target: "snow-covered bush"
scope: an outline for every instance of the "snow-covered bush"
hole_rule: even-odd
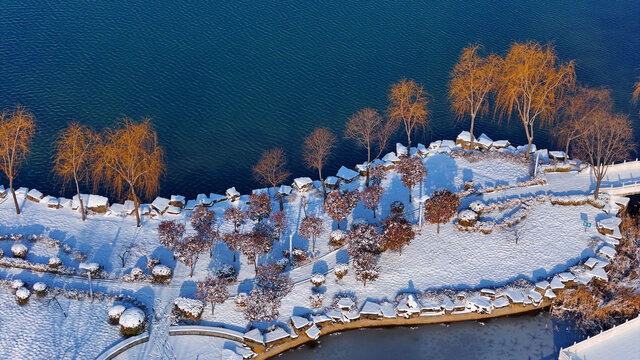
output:
[[[45,244],[46,245],[51,248],[59,248],[61,244],[59,240],[56,240],[49,237],[47,237],[43,240]]]
[[[247,297],[248,297],[247,293],[241,292],[240,292],[235,296],[234,301],[236,307],[245,307],[246,305]]]
[[[135,277],[141,277],[143,274],[143,270],[141,268],[135,267],[131,269],[131,275]]]
[[[469,209],[479,214],[485,209],[485,204],[481,201],[474,201],[469,205]]]
[[[487,234],[491,233],[491,232],[495,226],[495,222],[491,221],[487,221],[485,222],[477,223],[479,230],[480,231],[485,234]]]
[[[122,315],[126,309],[125,306],[121,305],[113,305],[108,311],[108,319],[110,323],[114,325],[118,324],[120,319]]]
[[[31,293],[28,289],[24,287],[20,287],[16,292],[16,296],[17,300],[20,305],[26,304],[31,294]]]
[[[154,277],[147,275],[145,275],[142,269],[137,267],[133,267],[129,273],[122,276],[122,280],[126,282],[141,281],[152,281]]]
[[[125,335],[137,335],[143,332],[145,327],[145,321],[146,317],[143,311],[136,307],[132,307],[125,310],[121,315],[119,319],[119,322],[121,333]]]
[[[100,270],[100,266],[99,264],[94,262],[90,262],[86,263],[87,262],[82,262],[79,264],[79,268],[88,274],[89,273],[94,276],[97,275]]]
[[[62,247],[63,252],[69,254],[72,252],[72,248],[67,244],[63,244]]]
[[[478,216],[478,215],[475,211],[471,210],[464,210],[459,213],[458,214],[458,221],[460,225],[467,226],[472,226],[476,223]]]
[[[392,202],[390,206],[391,215],[392,214],[403,214],[404,212],[404,205],[401,201],[397,200],[393,202]]]
[[[348,264],[337,264],[334,269],[334,272],[337,278],[340,279],[341,279],[347,274],[348,270]]]
[[[33,242],[37,242],[40,238],[39,236],[35,234],[32,234],[27,237],[27,240]]]
[[[474,187],[474,182],[471,180],[465,180],[463,184],[463,188],[466,190],[472,190]]]
[[[324,296],[322,293],[315,293],[310,296],[309,301],[312,308],[317,309],[321,307],[322,307]]]
[[[48,259],[48,266],[52,268],[57,268],[62,265],[62,262],[60,258],[56,257],[52,257]]]
[[[146,266],[148,270],[153,271],[154,268],[161,263],[160,259],[156,258],[149,258],[146,262]]]
[[[204,308],[204,304],[201,300],[187,298],[183,297],[177,297],[174,302],[175,308],[186,318],[193,320],[198,320],[201,316]]]
[[[311,276],[310,281],[314,286],[318,287],[323,285],[325,281],[325,276],[321,274],[315,274]]]
[[[344,231],[340,230],[335,230],[330,233],[330,246],[335,247],[335,248],[343,246],[345,242],[346,238],[346,234]]]
[[[87,256],[85,253],[78,251],[74,251],[76,252],[73,252],[72,256],[75,261],[81,262],[85,262],[87,260]]]
[[[163,283],[169,280],[171,276],[171,270],[168,266],[164,265],[157,265],[153,267],[152,271],[152,275],[155,282]]]
[[[33,285],[33,290],[35,294],[42,297],[43,296],[46,294],[47,286],[42,282],[38,282]]]
[[[26,255],[28,251],[27,247],[25,245],[18,243],[11,245],[11,249],[13,256],[13,257],[20,258],[24,258]]]
[[[223,264],[216,272],[216,276],[220,278],[222,278],[230,282],[234,281],[237,277],[237,273],[235,268],[233,265],[229,264]]]
[[[357,218],[353,220],[352,225],[351,224],[352,229],[355,229],[361,226],[365,226],[369,225],[368,221],[365,219],[361,218]]]
[[[11,287],[13,290],[17,290],[22,287],[24,286],[24,282],[22,280],[16,279],[11,281]]]
[[[280,258],[277,262],[276,260],[276,265],[280,267],[283,271],[289,264],[289,259],[287,258]]]
[[[294,247],[292,253],[293,261],[295,265],[301,265],[310,261],[309,255],[308,255],[306,250],[301,248]],[[283,250],[283,256],[287,258],[289,257],[289,251],[290,250],[287,249]]]

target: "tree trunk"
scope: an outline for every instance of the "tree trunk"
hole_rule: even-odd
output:
[[[376,218],[376,214],[375,207],[372,209],[373,213],[373,217]]]
[[[409,187],[409,204],[411,204],[412,200],[412,187]]]
[[[20,210],[15,193],[15,191],[12,184],[12,180],[10,180],[10,189],[13,199],[16,210],[16,214],[20,215]]]
[[[595,192],[594,197],[597,201],[598,197],[599,191],[601,183],[602,177],[604,176],[597,176],[596,178],[597,180]]]
[[[408,149],[407,147],[408,155],[407,153],[408,157],[410,155],[411,143],[411,131],[409,131],[411,130],[407,131]]]
[[[191,265],[190,270],[190,277],[194,276],[193,275],[193,271],[195,263],[195,262]]]
[[[82,198],[80,193],[79,186],[78,182],[76,178],[74,178],[76,186],[77,194],[79,199],[81,215],[82,215],[82,221],[86,221],[84,207]]]
[[[339,231],[340,228],[340,221],[339,220],[335,220],[337,221],[337,227]]]
[[[275,185],[273,183],[272,185],[275,193],[278,198],[279,202],[279,207],[280,211],[283,211],[283,201],[282,196],[277,190]]]
[[[400,245],[399,250],[399,256],[403,255],[402,254],[402,250],[401,252],[402,248]]]
[[[133,197],[135,212],[137,224],[137,227],[141,227],[141,224],[139,210],[139,203],[133,187],[132,185],[131,187],[131,193]]]
[[[213,301],[211,302],[212,308],[212,313],[210,314],[214,315],[214,302]]]
[[[474,114],[471,114],[470,136],[470,154],[472,154],[474,149],[475,138],[473,133],[475,116]]]
[[[566,164],[567,163],[569,147],[570,140],[567,140],[566,147],[565,146],[565,151],[564,164]]]
[[[315,253],[315,236],[313,236],[312,239],[312,253]]]
[[[326,199],[326,189],[325,182],[322,176],[322,173],[321,168],[318,168],[319,176],[320,182],[321,180],[323,195],[323,203]]]
[[[439,235],[439,221],[437,224],[437,232]]]
[[[370,179],[369,172],[371,160],[369,159],[371,158],[370,153],[370,144],[367,149],[368,151],[367,163],[366,170],[366,187],[369,187],[370,183]]]
[[[525,126],[526,134],[528,142],[528,144],[526,150],[526,156],[525,154],[527,161],[530,157],[530,153],[531,147],[533,140],[533,128],[529,129],[529,128],[526,124]]]
[[[255,274],[257,277],[257,263],[258,259],[256,258],[254,262],[254,268]]]

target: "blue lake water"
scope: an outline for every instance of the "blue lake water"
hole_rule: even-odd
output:
[[[422,82],[431,95],[432,124],[415,138],[422,143],[441,138],[453,138],[465,125],[453,123],[446,99],[447,77],[462,47],[472,42],[482,42],[488,51],[504,52],[512,41],[533,39],[543,42],[553,41],[561,58],[577,60],[578,79],[590,85],[607,85],[613,88],[617,110],[638,117],[629,100],[632,84],[640,72],[640,1],[599,2],[515,1],[472,2],[460,1],[385,2],[302,1],[179,1],[154,4],[144,1],[3,1],[0,24],[0,107],[7,108],[17,103],[25,104],[37,115],[38,129],[32,153],[17,179],[19,185],[37,188],[46,193],[59,194],[59,186],[51,179],[51,139],[72,119],[100,129],[109,125],[121,114],[152,117],[167,154],[168,170],[160,191],[163,196],[178,192],[191,197],[200,192],[220,192],[233,185],[243,192],[258,186],[251,177],[251,168],[262,151],[277,145],[286,148],[290,162],[289,169],[297,176],[316,174],[302,165],[300,151],[303,139],[315,126],[329,126],[341,136],[347,116],[366,106],[384,110],[389,85],[404,76]],[[524,133],[517,121],[498,125],[485,118],[475,128],[493,138],[507,138],[517,143],[524,143]],[[364,152],[343,139],[324,174],[335,173],[341,164],[351,166],[364,159]],[[540,146],[548,146],[546,131],[539,131],[535,141]]]

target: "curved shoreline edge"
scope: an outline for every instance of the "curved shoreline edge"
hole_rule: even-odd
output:
[[[346,323],[332,323],[321,327],[321,333],[320,337],[340,331],[364,328],[417,325],[421,325],[458,322],[502,317],[512,315],[517,315],[545,309],[551,306],[551,301],[545,298],[539,305],[520,305],[512,304],[502,308],[494,309],[491,313],[485,314],[474,312],[459,314],[449,314],[426,316],[418,316],[406,318],[402,317],[375,319],[360,319]],[[286,351],[315,340],[307,336],[304,331],[300,331],[297,338],[291,338],[287,341],[269,348],[252,359],[259,360],[268,359]]]

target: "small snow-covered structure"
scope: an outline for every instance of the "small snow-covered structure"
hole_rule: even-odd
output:
[[[484,288],[480,290],[480,295],[491,299],[493,300],[494,298],[495,300],[496,292],[494,289]]]
[[[209,195],[209,199],[213,205],[214,204],[218,203],[228,200],[228,197],[225,195],[210,193]]]
[[[119,323],[121,332],[126,335],[136,335],[141,333],[144,329],[146,317],[143,311],[136,307],[130,307],[123,312],[120,317],[118,323]]]
[[[86,205],[87,209],[88,209],[97,213],[106,213],[109,207],[108,198],[107,198],[103,196],[91,194],[88,201]]]
[[[564,160],[566,156],[564,152],[562,151],[549,151],[548,154],[550,159],[560,160]]]
[[[67,198],[61,197],[57,200],[59,200],[59,206],[63,208],[72,208],[72,200]]]
[[[556,298],[556,295],[553,290],[549,288],[549,289],[546,290],[544,296],[545,297],[549,299],[553,299]]]
[[[339,179],[335,176],[328,176],[325,180],[325,186],[328,188],[332,190],[336,190],[339,186]]]
[[[32,189],[28,191],[26,195],[28,201],[29,200],[37,203],[41,202],[40,201],[44,196],[41,192],[35,189]]]
[[[386,162],[397,163],[401,160],[400,159],[394,152],[388,152],[382,159],[386,164]]]
[[[484,149],[489,149],[491,148],[493,144],[493,140],[489,138],[486,134],[482,133],[476,140],[476,145],[481,148]]]
[[[543,280],[536,283],[535,284],[535,288],[541,290],[545,290],[549,288],[550,287],[550,283],[547,281],[545,280]]]
[[[290,320],[293,327],[296,331],[299,331],[304,329],[310,326],[311,322],[306,318],[299,316],[292,316]]]
[[[555,290],[564,289],[565,285],[561,280],[561,278],[557,275],[553,277],[550,283],[550,289]]]
[[[503,296],[495,298],[492,302],[492,304],[494,308],[502,308],[510,305],[510,302],[508,298],[504,296]]]
[[[311,321],[312,319],[313,323],[319,326],[323,326],[332,322],[333,321],[331,317],[323,313],[319,313],[311,316]]]
[[[26,303],[31,295],[31,293],[28,289],[24,287],[20,287],[16,292],[16,297],[18,301],[18,303],[22,305]]]
[[[614,258],[616,254],[616,250],[611,246],[606,245],[599,249],[597,254],[605,257],[610,260]]]
[[[227,199],[231,202],[237,201],[240,197],[240,193],[237,191],[235,187],[230,187],[232,188],[227,189],[225,193],[227,197]]]
[[[305,331],[305,334],[311,339],[315,340],[320,336],[321,332],[319,328],[315,324]]]
[[[336,230],[331,231],[330,236],[330,245],[334,247],[338,247],[343,246],[346,240],[346,234],[343,230],[338,229]]]
[[[289,339],[290,334],[277,325],[274,329],[266,333],[265,333],[264,337],[267,348],[271,347],[276,346],[283,343]]]
[[[159,264],[155,266],[154,266],[152,270],[152,275],[154,279],[154,281],[159,282],[166,282],[171,276],[171,272],[172,274],[171,268],[165,265]]]
[[[469,149],[471,144],[471,136],[469,131],[462,131],[457,137],[455,143],[456,141],[456,145],[458,145],[466,149]]]
[[[441,140],[437,140],[430,143],[429,148],[429,149],[433,150],[439,148],[441,146],[442,142]]]
[[[507,140],[500,140],[496,141],[493,141],[492,146],[493,148],[498,149],[503,149],[508,147],[511,145],[509,141]]]
[[[350,183],[351,182],[359,176],[358,172],[355,171],[347,168],[343,166],[341,166],[336,175],[336,176],[342,180],[346,183]]]
[[[294,189],[295,189],[299,192],[307,192],[312,190],[313,188],[313,182],[311,178],[307,177],[301,177],[294,179],[293,184]]]
[[[19,243],[16,243],[11,246],[11,251],[13,255],[13,257],[18,258],[24,258],[28,252],[28,248],[23,244]]]
[[[482,296],[472,296],[467,300],[467,308],[473,311],[486,314],[491,313],[492,309],[492,302],[489,298]]]
[[[254,328],[244,334],[243,338],[243,342],[248,345],[259,351],[264,351],[265,345],[264,340],[264,336],[258,328]]]
[[[512,304],[523,304],[525,301],[525,297],[521,290],[509,289],[505,291],[505,296],[509,299]]]
[[[406,146],[405,146],[400,143],[396,143],[396,154],[398,157],[405,156],[409,155],[408,151]]]
[[[86,272],[91,274],[94,275],[100,270],[100,266],[98,263],[92,262],[82,262],[78,265],[81,270],[85,270]]]
[[[281,185],[278,189],[278,193],[281,195],[286,196],[290,195],[292,191],[292,187],[287,185]]]
[[[108,311],[108,317],[109,321],[113,324],[118,324],[122,314],[123,314],[126,309],[126,307],[122,305],[113,305]]]
[[[169,205],[179,208],[184,208],[185,204],[185,197],[181,195],[171,195]]]
[[[416,315],[420,313],[422,306],[417,299],[414,294],[406,294],[400,301],[396,307],[396,310],[398,314],[407,318]]]
[[[337,303],[337,307],[342,310],[348,310],[352,309],[355,305],[354,301],[349,297],[343,297],[339,299]]]
[[[382,312],[379,304],[375,302],[371,301],[366,301],[362,307],[361,311],[360,309],[360,314],[362,318],[371,319],[376,320],[381,318],[382,316]]]
[[[198,320],[202,314],[204,308],[204,304],[201,300],[187,298],[183,297],[177,297],[174,301],[175,308],[181,312],[186,318],[194,320]]]
[[[467,209],[460,212],[457,217],[458,221],[459,224],[463,226],[472,226],[476,223],[478,216],[478,215],[475,211]]]
[[[181,209],[182,208],[171,205],[167,208],[167,209],[165,213],[171,215],[178,215],[181,213]]]
[[[561,350],[558,359],[561,360],[581,360],[604,359],[638,359],[638,354],[640,354],[640,341],[640,317],[636,317],[601,333]]]
[[[48,196],[44,198],[42,202],[46,204],[48,208],[52,208],[56,209],[60,208],[60,202],[58,198],[52,196]]]
[[[156,197],[152,203],[151,202],[151,207],[157,211],[161,215],[165,213],[169,206],[170,200],[166,198],[160,197]]]

